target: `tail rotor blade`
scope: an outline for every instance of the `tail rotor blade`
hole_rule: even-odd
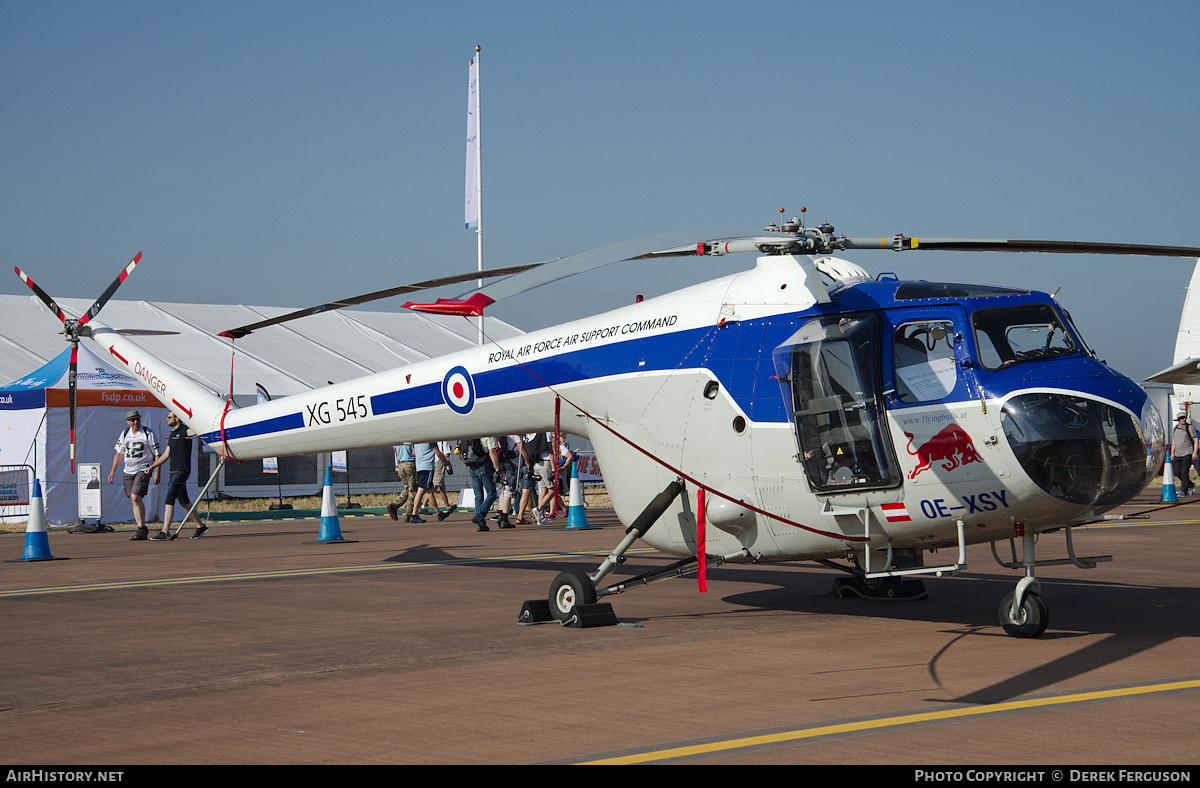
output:
[[[136,255],[117,277],[101,295],[87,312],[79,319],[78,324],[82,327],[99,312],[140,261],[143,253],[139,251]]]
[[[65,324],[68,320],[67,316],[54,300],[24,273],[17,267],[13,267],[16,273],[33,291],[38,298]]]

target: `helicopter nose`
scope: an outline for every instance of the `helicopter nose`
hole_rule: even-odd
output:
[[[1005,402],[1000,421],[1009,445],[1026,474],[1047,493],[1070,503],[1099,507],[1110,507],[1124,503],[1139,493],[1157,472],[1165,453],[1165,432],[1157,409],[1148,397],[1143,398],[1140,416],[1136,418],[1127,410],[1112,403],[1082,394],[1055,392],[1036,392],[1015,395]]]

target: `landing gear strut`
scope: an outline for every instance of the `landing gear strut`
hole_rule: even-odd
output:
[[[854,565],[852,569],[830,561],[818,562],[851,574],[851,578],[835,578],[831,592],[834,596],[842,598],[852,595],[865,599],[878,600],[906,601],[925,600],[929,595],[922,581],[907,574],[919,571],[922,566],[921,554],[912,550],[898,550],[889,554],[888,567],[897,570],[896,576],[882,576],[864,571],[856,555],[853,559]]]
[[[647,584],[656,580],[680,575],[688,565],[696,563],[696,557],[691,557],[616,585],[600,589],[595,585],[619,564],[624,562],[624,554],[635,541],[643,536],[661,516],[683,490],[683,484],[674,480],[653,500],[626,531],[626,536],[618,546],[604,561],[592,576],[575,567],[559,573],[551,584],[547,600],[532,600],[526,602],[518,618],[518,623],[541,623],[556,619],[560,624],[581,627],[617,624],[610,604],[597,602],[598,598],[617,593],[636,583]]]
[[[1022,638],[1038,637],[1046,630],[1049,620],[1048,608],[1040,595],[1040,584],[1034,576],[1034,568],[1038,566],[1064,565],[1071,564],[1081,569],[1094,569],[1098,563],[1112,561],[1112,555],[1080,557],[1075,554],[1071,527],[1064,528],[1068,558],[1035,560],[1035,535],[1026,533],[1023,523],[1014,523],[1016,534],[1022,541],[1022,558],[1017,560],[1015,542],[1011,541],[1012,561],[1007,562],[1000,559],[993,541],[992,546],[993,556],[999,565],[1012,569],[1024,569],[1026,576],[1019,581],[1014,592],[1007,595],[1001,603],[999,612],[1001,625],[1009,635]],[[1132,517],[1124,515],[1103,515],[1100,520],[1126,520]],[[1134,515],[1138,519],[1143,519],[1142,515]]]
[[[1015,590],[1004,597],[999,607],[999,617],[1001,625],[1008,635],[1020,638],[1034,638],[1043,634],[1049,623],[1049,608],[1040,595],[1040,583],[1034,576],[1034,569],[1038,563],[1035,557],[1035,536],[1026,532],[1023,523],[1015,523],[1016,534],[1022,540],[1023,558],[1019,565],[1014,559],[1011,566],[1023,565],[1027,575],[1018,582]]]

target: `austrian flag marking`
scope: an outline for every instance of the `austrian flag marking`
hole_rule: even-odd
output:
[[[910,522],[911,518],[903,502],[882,504],[881,509],[887,522]]]

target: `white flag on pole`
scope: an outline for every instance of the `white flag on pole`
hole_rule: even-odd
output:
[[[467,127],[466,154],[465,229],[475,229],[479,227],[480,209],[479,105],[478,80],[478,56],[469,62],[468,118]]]

